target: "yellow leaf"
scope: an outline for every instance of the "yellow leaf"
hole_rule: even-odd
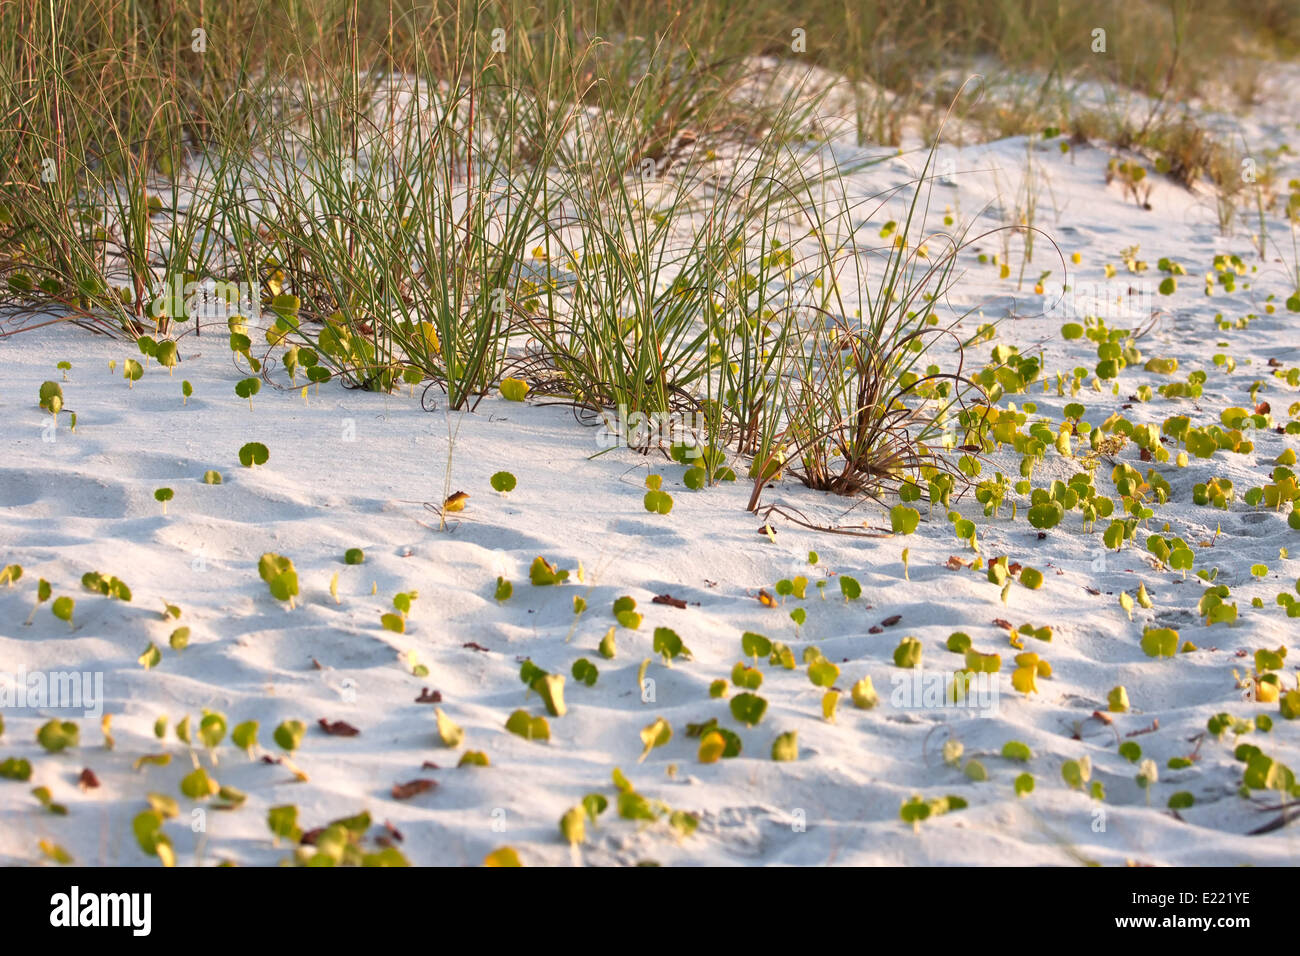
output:
[[[491,852],[484,858],[483,865],[487,867],[521,867],[522,864],[516,851],[512,847],[504,846]]]
[[[833,721],[838,702],[841,695],[838,691],[830,690],[825,693],[822,700],[822,705],[823,717],[828,721]]]
[[[445,715],[441,708],[436,708],[437,730],[440,740],[444,746],[454,748],[460,745],[464,737],[464,730]]]
[[[1036,679],[1038,671],[1037,664],[1017,667],[1012,675],[1012,683],[1014,688],[1025,694],[1037,693]]]
[[[432,322],[425,321],[421,321],[421,330],[427,351],[436,354],[440,353],[441,349],[440,341],[435,327]]]
[[[707,764],[717,762],[722,756],[726,747],[725,738],[719,733],[714,730],[704,735],[699,746],[698,757],[699,762]]]
[[[43,854],[49,858],[61,864],[69,864],[73,862],[73,858],[63,847],[48,840],[40,840],[39,846]]]
[[[523,402],[529,390],[527,382],[517,378],[506,378],[501,383],[499,388],[502,395],[506,400],[519,402]]]
[[[670,724],[662,716],[641,730],[640,736],[645,748],[637,762],[643,761],[654,748],[668,743],[672,736],[672,730]]]

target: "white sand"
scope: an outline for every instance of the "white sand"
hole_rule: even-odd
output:
[[[775,543],[758,533],[746,481],[694,493],[683,486],[681,466],[621,449],[595,458],[598,439],[565,409],[486,399],[475,414],[425,413],[416,398],[323,387],[305,405],[297,390],[262,390],[248,410],[221,330],[183,338],[175,377],[155,365],[129,390],[119,368],[134,349],[65,325],[0,340],[0,564],[22,564],[23,580],[0,593],[0,671],[100,671],[117,748],[104,750],[98,722],[64,710],[5,710],[0,756],[30,759],[32,782],[0,781],[0,862],[39,861],[38,840],[53,840],[84,864],[149,864],[130,828],[149,791],[172,793],[192,765],[183,744],[153,739],[154,719],[219,710],[233,724],[256,718],[266,753],[279,721],[299,718],[309,729],[294,759],[309,781],[222,744],[212,776],[248,794],[242,810],[206,813],[204,834],[191,831],[191,800],[167,827],[181,863],[271,864],[289,855],[269,839],[267,808],[295,803],[304,829],[365,809],[403,832],[402,850],[414,864],[476,864],[494,847],[513,845],[526,863],[877,864],[1290,863],[1300,847],[1293,828],[1254,837],[1277,793],[1242,799],[1232,739],[1195,741],[1213,713],[1274,715],[1274,732],[1241,738],[1300,768],[1297,728],[1271,706],[1243,701],[1232,671],[1249,671],[1254,650],[1295,644],[1297,626],[1273,600],[1300,575],[1300,536],[1281,515],[1240,503],[1297,437],[1259,432],[1254,453],[1161,467],[1175,494],[1155,517],[1198,546],[1197,567],[1216,568],[1242,610],[1239,624],[1205,627],[1195,613],[1201,582],[1153,567],[1139,546],[1101,556],[1103,522],[1086,535],[1075,512],[1041,542],[1023,517],[986,520],[972,497],[958,507],[977,522],[982,549],[1045,571],[1042,590],[1013,586],[1006,604],[981,572],[947,570],[949,555],[971,557],[937,508],[910,538],[861,539],[809,532],[774,517]],[[1268,361],[1300,365],[1297,315],[1286,313],[1287,268],[1273,252],[1261,263],[1240,226],[1232,239],[1218,236],[1212,196],[1159,181],[1146,212],[1103,183],[1108,150],[1082,147],[1062,156],[1052,141],[1033,153],[1045,177],[1037,223],[1083,263],[1070,267],[1070,283],[1157,284],[1156,259],[1171,255],[1189,270],[1140,349],[1210,374],[1201,400],[1134,402],[1126,417],[1155,424],[1176,413],[1208,425],[1228,406],[1250,406],[1249,385],[1259,379],[1278,425],[1300,392],[1271,377]],[[1059,290],[1062,268],[1042,241],[1021,292],[1009,281],[968,253],[959,294],[997,319],[1013,294],[1018,315],[970,353],[979,368],[996,342],[1042,348],[1047,375],[1097,363],[1092,342],[1065,342],[1031,285],[1042,269]],[[922,640],[927,672],[962,666],[943,644],[958,629],[1004,660],[995,715],[892,704],[893,649],[906,634]],[[762,666],[768,713],[756,728],[741,728],[707,687],[730,673],[747,629],[787,642],[798,657],[812,644],[840,666],[841,708],[828,723],[807,672]],[[613,798],[615,766],[646,796],[701,817],[693,837],[605,813],[576,857],[559,837],[558,818],[590,791]],[[1021,139],[949,151],[958,185],[935,189],[935,212],[971,216],[996,199],[993,166],[1008,200],[1019,187],[1026,145]],[[550,743],[526,742],[503,728],[513,709],[545,710],[517,677],[522,658],[560,674],[583,656],[601,669],[594,688],[567,679],[568,714],[550,718]],[[856,576],[863,598],[846,604],[832,578],[823,601],[809,585],[805,627],[757,602],[758,591],[795,574]],[[1040,390],[1007,398],[1059,420],[1066,402],[1082,401],[1095,425],[1160,376],[1124,369],[1119,396],[1085,390],[1076,400]],[[1010,687],[1012,655],[999,620],[1054,627],[1052,643],[1025,642],[1054,668],[1030,697]],[[885,509],[810,492],[786,481],[763,495],[828,521],[888,526]],[[62,359],[73,363],[63,392],[79,423],[46,442],[36,392]],[[714,718],[744,739],[741,757],[700,765],[685,725]],[[293,558],[303,586],[296,610],[273,600],[256,572],[266,550]],[[1200,275],[1226,250],[1259,267],[1231,296],[1204,297]],[[1259,108],[1246,129],[1260,148],[1295,137],[1297,116],[1274,103]],[[639,632],[619,628],[615,660],[596,654],[614,599],[629,594],[646,616]],[[1149,659],[1138,646],[1143,627],[1174,626],[1201,650],[1171,659]],[[909,827],[898,807],[912,795],[961,795],[970,807]],[[43,608],[23,627],[39,577],[78,601],[72,629]],[[1217,475],[1233,479],[1239,498],[1227,513],[1191,504],[1191,485]],[[46,755],[34,737],[48,716],[78,719],[81,746]],[[1161,769],[1148,799],[1115,741],[1159,724],[1134,738]],[[863,196],[906,181],[920,161],[908,155],[855,177]],[[90,569],[121,577],[135,592],[128,605],[82,590],[79,577]],[[433,705],[414,702],[426,686],[467,735],[457,751],[438,745]],[[527,568],[538,554],[586,577],[559,587],[530,587]],[[650,650],[654,627],[673,627],[694,654],[666,668]],[[938,755],[948,736],[985,765],[990,779],[974,784]],[[1105,802],[1063,784],[1062,762],[1089,756]],[[405,635],[379,627],[394,592],[419,590]],[[640,503],[649,473],[661,474],[676,503],[670,516],[649,515]],[[440,502],[446,486],[472,495],[444,532],[422,502]],[[1109,728],[1087,719],[1121,683],[1134,705]],[[663,716],[674,737],[639,764],[639,731]],[[882,698],[875,710],[855,710],[846,691],[869,674]],[[1128,618],[1116,596],[1143,581],[1155,605]],[[781,732],[798,731],[799,760],[772,762],[771,742]],[[1078,468],[1050,450],[1034,484],[1072,475]],[[241,469],[236,452],[255,439],[271,449],[266,467]],[[392,785],[423,777],[439,786],[408,801],[391,798]],[[1151,271],[1129,277],[1118,252],[1137,243]],[[43,784],[70,812],[49,816],[28,793]],[[504,468],[520,480],[509,496],[492,492],[487,479]],[[1027,766],[997,756],[1010,739],[1033,749]],[[455,768],[462,749],[486,751],[490,768]],[[353,723],[359,737],[327,737],[318,719]],[[177,623],[192,627],[190,647],[173,652],[166,639]],[[648,656],[655,700],[643,702],[636,671]],[[136,660],[151,640],[163,650],[160,666],[146,671]],[[1212,320],[1255,314],[1248,330],[1218,331]],[[172,752],[170,766],[132,769],[141,754]],[[1019,456],[1000,454],[985,466],[1015,477]],[[1034,793],[1017,798],[1012,781],[1027,770],[1037,779]],[[1178,790],[1197,800],[1176,818],[1165,806]],[[1285,223],[1272,216],[1269,234],[1291,255]],[[511,601],[493,600],[498,574],[515,582]],[[164,485],[176,491],[164,517],[152,493]],[[1300,174],[1300,163],[1282,156],[1279,182]],[[685,610],[650,603],[663,592],[690,603]],[[1232,375],[1210,363],[1216,351],[1236,358]],[[348,547],[365,549],[364,566],[341,563]],[[76,780],[88,766],[102,786],[84,791]],[[1167,760],[1196,753],[1192,768],[1169,771]],[[164,601],[184,609],[179,623],[161,619]],[[409,653],[430,669],[424,678],[410,674]],[[873,635],[867,629],[896,614],[901,621]],[[574,627],[573,596],[590,605]],[[203,484],[206,469],[220,470],[224,484]],[[1132,444],[1120,456],[1145,471]],[[1096,485],[1114,495],[1104,463]],[[337,571],[341,604],[327,593]],[[195,387],[182,406],[181,378]],[[910,548],[910,581],[899,557]]]

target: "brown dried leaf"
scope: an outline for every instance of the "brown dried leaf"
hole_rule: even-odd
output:
[[[357,736],[360,732],[357,728],[343,721],[336,721],[332,722],[322,717],[318,722],[323,731],[327,734],[333,736],[344,736],[348,737]]]
[[[401,800],[409,799],[417,795],[433,790],[437,785],[435,781],[424,779],[416,779],[400,784],[394,785],[391,792],[394,799]]]

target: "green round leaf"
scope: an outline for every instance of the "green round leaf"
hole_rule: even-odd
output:
[[[242,446],[239,451],[239,460],[244,467],[251,467],[255,465],[263,465],[269,460],[269,451],[263,443],[251,442]]]

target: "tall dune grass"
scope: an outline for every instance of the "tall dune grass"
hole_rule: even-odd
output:
[[[1293,49],[1300,34],[1286,4],[1253,0],[1250,20],[1184,3],[1139,2],[1111,24],[1080,0],[964,0],[901,6],[880,2],[740,5],[708,0],[677,10],[611,0],[460,0],[300,0],[259,6],[198,0],[90,0],[78,5],[16,0],[0,8],[0,147],[10,171],[0,186],[0,302],[130,338],[202,334],[208,319],[158,291],[207,279],[253,287],[266,321],[227,316],[232,348],[268,378],[314,364],[313,381],[335,374],[351,387],[380,391],[421,383],[441,390],[450,408],[470,409],[509,373],[585,411],[699,416],[708,446],[750,458],[756,499],[765,478],[782,468],[813,488],[860,495],[944,464],[942,438],[955,408],[982,397],[958,367],[939,368],[930,350],[951,328],[935,307],[953,287],[962,236],[921,236],[928,164],[903,200],[902,226],[882,248],[863,239],[860,208],[897,197],[851,197],[844,168],[825,159],[813,116],[846,90],[859,141],[894,141],[910,115],[937,108],[915,78],[982,57],[1047,75],[1026,122],[1060,116],[1069,84],[1091,80],[1153,96],[1153,114],[1132,141],[1188,158],[1187,180],[1211,165],[1198,138],[1167,123],[1160,107],[1207,84],[1206,61]],[[821,79],[756,98],[763,76],[793,64],[824,67],[844,79],[834,90]],[[1099,59],[1089,40],[1100,25],[1113,52]],[[958,104],[969,120],[990,122],[973,103]]]

